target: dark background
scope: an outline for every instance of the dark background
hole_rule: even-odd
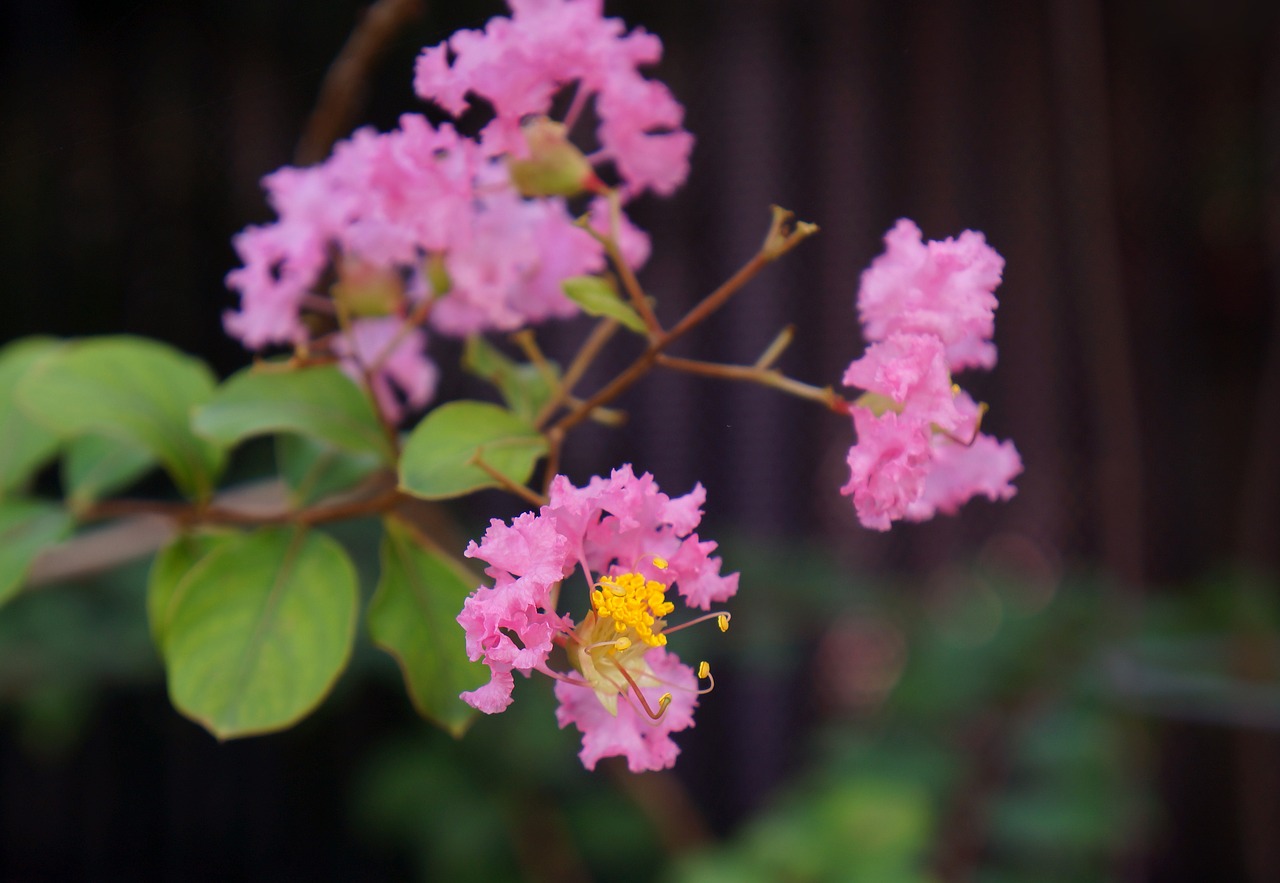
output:
[[[821,226],[823,233],[773,268],[688,341],[681,354],[749,364],[786,323],[796,324],[797,341],[780,366],[807,383],[833,384],[862,347],[853,302],[859,275],[898,216],[914,218],[929,239],[978,228],[1007,261],[997,325],[998,369],[958,379],[991,406],[988,430],[1016,441],[1027,468],[1009,505],[971,504],[960,517],[875,535],[858,527],[842,485],[848,421],[763,390],[660,374],[631,393],[626,431],[588,430],[568,448],[563,468],[577,481],[629,459],[676,494],[701,480],[713,529],[754,542],[818,542],[850,571],[906,578],[909,592],[929,593],[956,560],[1002,554],[1052,581],[1069,572],[1100,572],[1127,605],[1176,594],[1208,574],[1241,567],[1266,579],[1280,562],[1280,93],[1280,8],[1265,2],[786,2],[780,0],[606,3],[607,11],[661,35],[668,53],[658,73],[687,106],[686,126],[698,137],[689,184],[672,199],[638,204],[634,218],[654,235],[655,254],[641,279],[673,318],[755,252],[774,202]],[[359,15],[360,3],[9,0],[0,11],[0,268],[7,290],[0,337],[128,332],[158,337],[209,359],[224,376],[248,360],[218,321],[233,301],[220,280],[236,263],[228,239],[241,226],[270,218],[257,179],[290,159],[326,69]],[[337,784],[315,784],[297,766],[337,767],[401,712],[389,690],[346,700],[373,723],[304,724],[297,733],[218,748],[166,708],[155,685],[112,688],[77,745],[43,767],[0,733],[0,866],[10,879],[122,876],[138,860],[144,876],[177,876],[182,856],[199,855],[209,876],[300,876],[298,840],[316,838],[322,877],[380,879],[371,858],[338,838]],[[1195,836],[1152,838],[1127,867],[1128,879],[1201,879],[1195,868],[1216,868],[1215,879],[1280,879],[1276,852],[1252,840],[1280,820],[1275,794],[1250,797],[1245,780],[1273,781],[1280,745],[1267,729],[1244,736],[1261,765],[1242,765],[1239,732],[1215,726],[1171,728],[1153,762],[1167,830],[1195,830]],[[793,734],[812,714],[789,676],[723,697],[729,722],[750,720],[761,705],[779,710],[759,726],[707,725],[745,765],[715,788],[687,773],[722,827],[742,819],[799,761]],[[360,120],[388,129],[401,112],[421,109],[409,88],[416,49],[500,12],[498,3],[427,0],[424,16],[402,31],[372,79]],[[571,346],[581,328],[549,330],[549,349]]]

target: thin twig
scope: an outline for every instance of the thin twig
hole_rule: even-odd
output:
[[[379,59],[384,55],[396,35],[405,25],[425,14],[424,0],[376,0],[364,13],[326,74],[317,101],[295,150],[294,162],[299,165],[310,165],[324,158],[337,140],[350,132],[361,108],[371,74]]]
[[[595,358],[621,326],[616,320],[607,318],[600,321],[588,336],[559,382],[552,396],[542,408],[535,419],[535,426],[541,428],[570,395],[573,388],[585,373]]]
[[[713,363],[659,354],[656,360],[656,365],[703,376],[756,383],[808,400],[817,402],[837,413],[848,413],[850,403],[829,387],[816,387],[788,377],[775,369]]]

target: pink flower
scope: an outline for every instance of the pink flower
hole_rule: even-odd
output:
[[[847,458],[851,476],[841,493],[852,497],[860,522],[866,527],[883,531],[888,529],[892,521],[902,518],[922,493],[931,464],[931,452],[928,423],[889,412],[877,418],[869,409],[854,406],[852,414],[857,434],[857,443],[851,447]]]
[[[354,320],[350,335],[341,336],[335,343],[335,351],[342,357],[341,368],[358,383],[363,383],[368,372],[375,399],[381,411],[394,423],[398,423],[405,411],[394,389],[398,390],[409,409],[422,409],[434,396],[439,373],[434,363],[425,355],[426,333],[416,327],[406,328],[403,320],[394,316]]]
[[[695,535],[705,494],[700,486],[675,500],[662,493],[649,473],[638,477],[627,464],[605,478],[595,477],[584,487],[575,487],[562,475],[553,479],[548,502],[537,514],[525,513],[508,525],[494,519],[481,542],[469,544],[465,555],[483,560],[494,585],[480,587],[466,601],[458,620],[465,630],[468,656],[490,666],[491,682],[461,698],[485,713],[502,712],[511,701],[514,673],[542,672],[556,679],[559,725],[574,723],[583,734],[582,760],[589,769],[603,756],[625,755],[633,771],[669,767],[679,752],[669,735],[692,725],[692,712],[697,703],[699,677],[665,649],[668,635],[710,617],[727,629],[728,614],[710,613],[678,626],[668,626],[666,617],[676,610],[666,593],[674,587],[690,606],[705,609],[736,594],[739,575],[720,576],[721,559],[710,557],[716,545]],[[579,622],[555,612],[562,584],[580,567],[586,580],[589,610]],[[573,671],[553,671],[548,662],[554,646],[564,647]]]
[[[979,434],[970,445],[959,445],[942,439],[935,441],[932,466],[928,474],[921,496],[908,506],[905,516],[908,520],[921,521],[931,519],[936,512],[953,515],[960,506],[979,493],[993,501],[1010,499],[1017,493],[1010,481],[1023,471],[1022,460],[1011,441],[1000,442],[987,434]]]
[[[414,83],[416,93],[457,117],[469,107],[468,94],[478,96],[492,105],[495,117],[482,134],[481,140],[492,153],[522,157],[527,149],[519,127],[528,116],[548,114],[555,96],[566,86],[577,86],[570,121],[591,97],[601,124],[595,136],[601,149],[591,158],[597,163],[613,162],[628,197],[649,189],[666,196],[687,178],[692,136],[682,128],[683,109],[661,82],[645,79],[637,69],[660,61],[662,49],[659,39],[639,29],[627,33],[621,20],[603,17],[601,0],[511,0],[512,17],[493,17],[482,31],[460,30],[444,44],[423,50],[417,61]]]
[[[843,383],[886,397],[902,407],[902,413],[947,430],[954,430],[964,420],[955,402],[957,392],[953,388],[942,341],[936,335],[896,333],[868,347],[863,356],[850,364],[843,378]]]
[[[850,408],[858,441],[849,450],[850,479],[841,492],[852,497],[862,525],[885,531],[895,519],[926,520],[938,512],[950,513],[979,492],[991,499],[1008,499],[1016,492],[1010,482],[1023,468],[1012,442],[1000,443],[978,432],[985,409],[952,383],[951,372],[967,366],[992,367],[997,354],[990,340],[994,330],[995,288],[999,283],[1004,261],[977,232],[966,231],[956,240],[922,243],[919,228],[904,218],[885,236],[886,250],[863,275],[857,302],[869,348],[845,370],[844,383],[867,391]]]
[[[679,749],[669,735],[693,726],[693,712],[697,704],[697,679],[691,668],[679,662],[676,656],[660,648],[653,648],[645,657],[647,672],[636,679],[651,707],[658,707],[662,694],[672,696],[659,720],[653,721],[629,704],[620,703],[612,715],[592,689],[562,681],[555,683],[555,694],[560,703],[556,713],[557,721],[562,728],[574,724],[583,734],[580,758],[587,769],[594,770],[599,759],[610,756],[625,756],[631,773],[673,767]]]
[[[886,249],[862,275],[857,305],[868,341],[881,341],[896,331],[934,334],[943,341],[951,370],[972,367],[992,368],[996,360],[996,350],[991,341],[994,330],[994,313],[998,303],[993,291],[1000,282],[1004,261],[979,232],[965,230],[958,238],[924,243],[920,229],[909,219],[901,219],[885,236]]]

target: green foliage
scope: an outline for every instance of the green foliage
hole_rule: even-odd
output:
[[[530,422],[509,410],[493,404],[476,401],[454,401],[432,410],[410,435],[404,447],[400,467],[400,486],[405,492],[427,499],[443,499],[465,495],[478,489],[502,486],[476,463],[479,457],[492,469],[519,485],[528,482],[537,460],[546,453],[546,440]]]
[[[551,372],[551,377],[536,365],[515,362],[481,336],[473,335],[467,339],[461,365],[466,370],[496,386],[510,410],[531,423],[552,394],[554,383],[559,380],[559,368],[548,362],[545,370]]]
[[[632,306],[622,299],[611,280],[597,276],[579,276],[564,280],[562,288],[566,296],[575,303],[588,315],[614,319],[630,330],[643,335],[647,330],[644,322]]]
[[[419,713],[460,737],[476,712],[459,699],[459,693],[477,688],[487,680],[487,669],[467,659],[458,614],[467,595],[481,582],[456,562],[422,546],[411,530],[395,519],[388,518],[381,553],[381,576],[367,615],[369,631],[374,643],[392,655],[400,666],[410,697]]]
[[[39,501],[14,499],[0,502],[0,604],[6,601],[20,588],[33,561],[42,550],[64,538],[71,531],[71,519],[60,506]]]
[[[68,506],[74,511],[80,512],[97,501],[128,486],[154,467],[156,460],[151,451],[132,441],[96,435],[84,435],[71,439],[66,445],[61,466],[62,483]]]
[[[184,495],[207,500],[224,463],[222,450],[192,433],[189,423],[190,411],[208,400],[214,388],[214,379],[206,364],[163,344],[140,338],[119,335],[69,343],[38,360],[18,382],[16,400],[29,417],[66,439],[87,434],[107,436],[147,451],[162,464]]]
[[[219,542],[201,558],[199,546],[165,552],[152,579],[152,625],[166,665],[171,700],[177,709],[221,739],[271,732],[291,726],[311,711],[328,693],[350,657],[358,597],[355,570],[340,544],[323,534],[299,529],[267,528]],[[178,570],[195,560],[184,576],[177,577]]]
[[[57,349],[58,343],[51,338],[29,337],[9,344],[0,349],[0,500],[8,492],[23,485],[34,471],[56,452],[60,440],[56,434],[30,419],[15,403],[15,390],[20,380],[37,362]]]
[[[371,451],[361,452],[349,452],[309,436],[284,433],[275,438],[275,456],[281,479],[286,483],[292,503],[297,507],[305,507],[335,494],[352,489],[383,465],[382,455]]]
[[[192,423],[197,433],[229,447],[251,436],[285,432],[302,434],[354,454],[374,454],[390,464],[394,458],[390,443],[367,396],[335,366],[324,366],[293,370],[270,366],[244,369],[226,381],[207,404],[195,413]]]

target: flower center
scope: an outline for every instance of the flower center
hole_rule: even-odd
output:
[[[649,646],[665,646],[667,639],[661,631],[663,624],[660,618],[674,611],[674,604],[665,599],[666,585],[634,571],[622,574],[602,577],[591,595],[592,608],[600,620],[611,620],[615,633],[622,635],[631,629],[639,639]]]

